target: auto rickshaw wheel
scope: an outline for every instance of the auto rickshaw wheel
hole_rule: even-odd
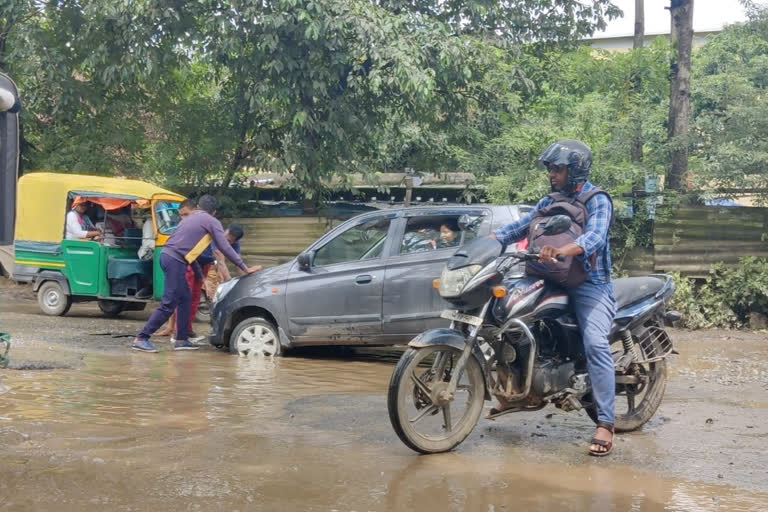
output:
[[[69,310],[72,303],[72,297],[66,294],[60,284],[56,281],[46,281],[40,287],[37,292],[38,302],[41,309],[45,314],[53,316],[64,316]]]
[[[107,317],[113,318],[116,317],[126,309],[126,302],[120,301],[101,299],[103,300],[98,300],[98,305],[103,314]]]

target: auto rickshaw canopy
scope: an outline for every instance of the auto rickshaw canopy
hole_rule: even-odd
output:
[[[15,226],[15,240],[50,242],[61,242],[63,227],[67,211],[68,199],[73,196],[114,198],[136,202],[143,206],[150,206],[150,202],[157,200],[176,201],[184,201],[184,196],[140,180],[77,174],[68,174],[49,172],[34,172],[24,175],[19,179],[17,187],[17,206]]]

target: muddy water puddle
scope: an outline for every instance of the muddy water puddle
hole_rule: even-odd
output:
[[[4,373],[9,390],[0,399],[0,510],[278,510],[359,511],[370,510],[475,511],[529,510],[598,511],[739,511],[768,509],[768,495],[729,486],[696,483],[630,469],[632,451],[645,447],[642,437],[611,461],[585,458],[582,443],[574,443],[574,436],[592,433],[584,420],[557,414],[557,425],[535,424],[542,416],[496,424],[483,421],[470,438],[452,454],[416,456],[399,442],[388,423],[385,395],[392,364],[351,359],[304,358],[246,359],[213,352],[161,354],[87,355],[79,370],[19,371]]]

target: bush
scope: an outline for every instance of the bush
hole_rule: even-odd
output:
[[[768,260],[751,257],[741,258],[739,266],[727,267],[722,264],[715,265],[710,271],[709,276],[701,282],[672,273],[676,287],[670,307],[681,312],[683,316],[682,325],[688,328],[743,328],[748,326],[749,318],[751,312],[765,313],[768,309]]]

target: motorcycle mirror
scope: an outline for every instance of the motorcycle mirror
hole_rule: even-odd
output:
[[[299,270],[309,272],[311,268],[313,261],[314,255],[314,251],[304,252],[300,253],[297,257],[298,267],[299,265]]]
[[[482,216],[472,216],[468,214],[462,214],[458,220],[458,226],[461,231],[471,231],[482,222],[483,218]]]
[[[566,215],[556,215],[551,217],[544,227],[543,230],[545,235],[555,235],[566,232],[571,228],[572,222],[570,217]]]

